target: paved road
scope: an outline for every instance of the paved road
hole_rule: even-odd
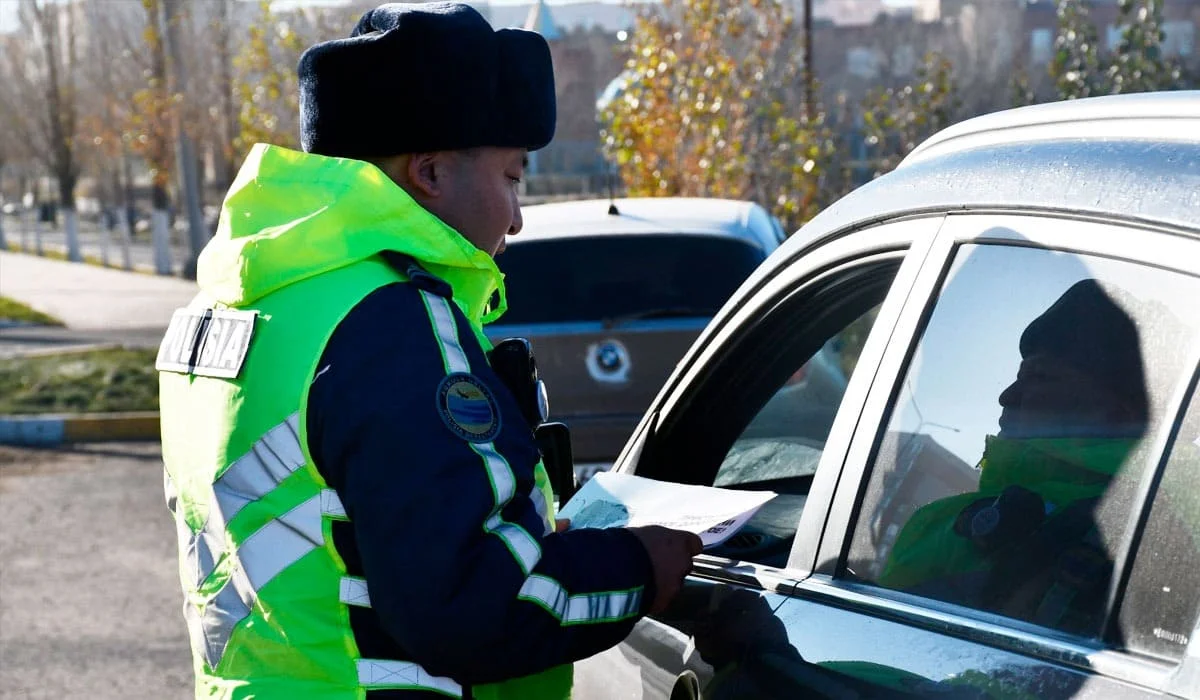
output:
[[[0,614],[0,698],[184,699],[192,697],[190,655],[181,609],[174,530],[162,494],[161,455],[158,444],[110,443],[62,450],[37,450],[0,447]]]

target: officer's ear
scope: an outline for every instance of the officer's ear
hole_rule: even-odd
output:
[[[422,153],[409,156],[406,165],[406,172],[408,184],[420,194],[427,198],[437,198],[443,193],[446,165],[444,154],[438,153]]]

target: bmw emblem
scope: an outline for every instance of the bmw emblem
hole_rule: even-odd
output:
[[[611,343],[606,343],[599,348],[597,352],[597,361],[600,368],[607,372],[614,372],[620,369],[622,362],[622,358],[620,353],[616,346]]]
[[[587,365],[589,373],[595,381],[607,383],[619,383],[628,381],[628,375],[631,367],[631,363],[628,351],[622,343],[614,339],[610,339],[590,346],[587,352]]]

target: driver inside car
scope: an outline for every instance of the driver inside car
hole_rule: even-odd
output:
[[[916,510],[902,529],[878,583],[886,587],[996,613],[1079,634],[1096,634],[1113,566],[1097,527],[1096,511],[1133,450],[1148,431],[1149,404],[1138,329],[1129,316],[1094,279],[1077,282],[1025,329],[1020,340],[1021,364],[1015,381],[1000,394],[1000,433],[987,437],[976,491],[937,500]]]

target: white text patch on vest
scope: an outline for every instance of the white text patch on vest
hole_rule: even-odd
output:
[[[257,311],[218,310],[210,309],[200,310],[178,309],[174,313],[158,352],[156,363],[156,370],[223,378],[236,378],[243,366],[254,331]]]

